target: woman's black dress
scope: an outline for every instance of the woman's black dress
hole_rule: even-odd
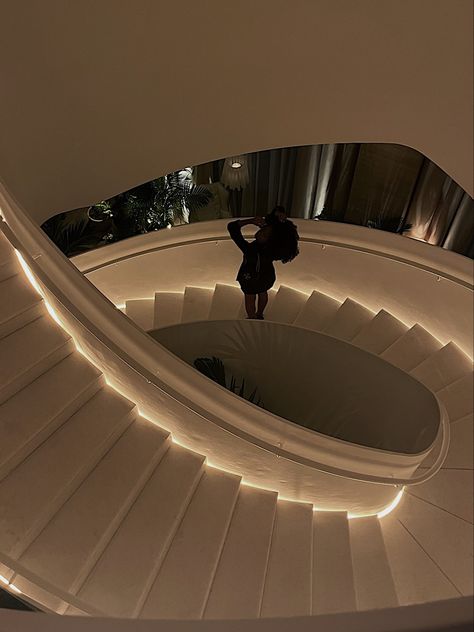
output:
[[[243,262],[238,272],[237,279],[244,294],[258,294],[269,290],[275,282],[276,279],[272,256],[266,250],[265,245],[259,245],[257,241],[249,242],[242,236],[241,229],[238,220],[229,223],[227,227],[230,235],[235,243],[244,254]]]

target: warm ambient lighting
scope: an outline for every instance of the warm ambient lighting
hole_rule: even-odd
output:
[[[44,295],[39,285],[23,257],[19,251],[15,249],[15,253],[17,257],[24,272],[31,284],[38,293],[44,298]]]
[[[354,514],[348,513],[346,517],[350,520],[360,518],[368,517],[372,517],[375,515],[380,519],[386,516],[394,510],[398,505],[404,492],[405,487],[403,487],[398,493],[392,502],[386,507],[378,513],[358,514]],[[317,511],[317,509],[314,510]]]
[[[16,254],[25,274],[32,285],[43,298],[45,301],[45,306],[52,317],[64,330],[65,328],[53,307],[45,300],[45,296],[29,267],[19,251],[15,250]],[[384,517],[396,508],[400,501],[404,491],[403,487],[392,502],[384,509],[376,514],[379,519]],[[9,582],[4,576],[0,575],[0,581],[8,586],[14,592],[20,594],[21,592],[18,588]],[[121,391],[104,372],[105,383],[110,386],[127,398],[127,395]],[[88,359],[91,363],[95,365],[94,361],[83,351],[73,337],[77,350]],[[373,514],[347,514],[348,519],[352,519],[366,517]],[[211,463],[206,458],[206,466],[224,471],[228,471]],[[177,444],[186,447],[178,440],[171,435],[171,440]],[[241,483],[252,487],[258,487],[242,479]],[[115,305],[116,309],[122,307],[122,305]],[[140,416],[145,416],[139,410],[138,412]],[[312,511],[321,511],[314,507]],[[279,496],[280,499],[285,499],[285,496]]]
[[[377,518],[381,519],[390,513],[396,508],[399,503],[404,492],[404,486],[399,492],[395,498],[385,509],[378,513],[377,514]]]
[[[1,582],[7,586],[13,592],[18,593],[16,594],[21,594],[22,591],[15,586],[15,585],[11,583],[2,575],[0,575],[0,582]]]
[[[249,175],[248,158],[243,155],[230,157],[225,159],[220,180],[225,187],[232,190],[241,190],[249,184]]]

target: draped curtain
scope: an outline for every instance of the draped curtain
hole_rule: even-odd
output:
[[[472,198],[436,165],[413,149],[395,144],[351,144],[314,145],[270,150],[245,155],[249,171],[249,184],[241,191],[230,190],[230,206],[234,216],[266,215],[276,204],[285,206],[290,216],[308,219],[322,219],[357,224],[399,233],[473,257],[474,202]],[[195,180],[200,183],[220,180],[224,159],[195,168]]]

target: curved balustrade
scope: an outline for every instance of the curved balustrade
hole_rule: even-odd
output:
[[[341,301],[349,296],[375,312],[383,308],[409,326],[419,323],[444,343],[452,340],[468,355],[472,357],[473,339],[472,260],[455,253],[398,235],[363,227],[322,221],[296,220],[301,240],[299,256],[289,265],[277,264],[277,282],[309,294],[315,289]],[[241,260],[241,254],[229,239],[226,219],[172,228],[133,238],[83,254],[71,260],[115,305],[122,305],[127,299],[152,298],[155,291],[183,291],[185,286],[213,287],[217,283],[235,283],[236,271]]]
[[[225,393],[215,400],[215,386],[147,336],[127,319],[63,257],[15,202],[3,189],[0,194],[1,211],[13,233],[10,237],[22,254],[59,320],[71,334],[80,348],[105,374],[109,382],[122,393],[137,403],[141,413],[170,430],[177,441],[206,455],[211,464],[243,474],[245,481],[266,488],[277,489],[283,497],[310,501],[325,509],[344,509],[354,516],[379,512],[395,498],[406,478],[378,468],[370,462],[355,464],[358,458],[352,458],[342,450],[332,450],[322,459],[316,458],[303,429],[294,427],[258,409],[252,409],[246,404],[236,405],[232,395]],[[458,271],[459,283],[447,278],[455,273],[459,260],[453,253],[442,253],[448,255],[445,271],[440,264],[435,272],[444,274],[447,282],[462,290],[467,290],[461,264]],[[210,244],[224,229],[222,225],[204,226],[206,244]],[[180,232],[185,242],[203,241],[203,234],[193,235],[192,228],[186,227]],[[175,237],[169,232],[155,237],[164,240],[160,247],[169,249]],[[318,489],[326,489],[327,497],[322,507]],[[420,258],[430,262],[424,251]],[[320,224],[311,223],[310,232]],[[411,270],[417,264],[409,263]],[[308,238],[302,230],[303,239]]]

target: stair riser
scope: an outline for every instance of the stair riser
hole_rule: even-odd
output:
[[[101,443],[97,445],[94,453],[89,455],[89,460],[76,474],[61,491],[44,506],[42,513],[38,516],[36,521],[28,530],[25,535],[11,550],[9,554],[12,558],[18,559],[26,550],[45,527],[51,519],[80,485],[108,451],[115,442],[132,422],[136,416],[136,411],[132,410],[126,415],[122,419],[118,420],[113,432],[106,437]]]
[[[17,466],[25,459],[75,413],[105,385],[105,377],[101,375],[80,392],[77,393],[77,397],[64,408],[52,419],[24,444],[21,448],[13,454],[0,465],[0,482]]]
[[[1,388],[0,393],[0,405],[49,369],[56,364],[67,357],[75,348],[72,339],[69,339],[59,347],[53,350],[47,355],[33,365],[24,369],[21,374],[17,375]]]

